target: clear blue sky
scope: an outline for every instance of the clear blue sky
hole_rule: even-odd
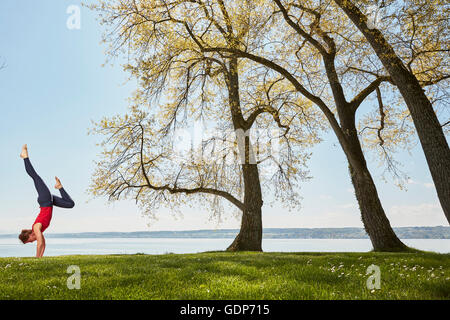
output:
[[[48,232],[119,231],[152,230],[174,230],[239,227],[239,221],[230,216],[221,224],[209,222],[207,209],[201,207],[184,210],[184,218],[174,219],[166,209],[160,212],[160,220],[149,225],[131,200],[108,205],[106,199],[98,199],[87,202],[90,197],[86,192],[94,166],[93,162],[100,150],[95,146],[97,138],[86,134],[92,120],[97,120],[104,116],[126,112],[127,100],[134,88],[134,83],[126,82],[127,76],[117,61],[114,66],[100,66],[105,62],[104,47],[100,43],[102,31],[92,12],[81,6],[79,1],[47,0],[1,0],[0,5],[0,62],[6,62],[6,68],[0,71],[0,148],[1,152],[0,163],[0,233],[14,233],[31,226],[38,211],[34,187],[24,170],[23,163],[19,156],[21,146],[25,143],[29,144],[30,156],[36,169],[48,184],[53,188],[55,174],[59,177],[77,204],[74,210],[55,209],[52,225]],[[326,142],[314,148],[310,168],[313,179],[303,184],[300,193],[304,199],[302,210],[290,213],[280,207],[263,207],[263,227],[329,227],[362,226],[344,156],[333,136],[329,135]],[[407,191],[401,191],[391,183],[386,183],[379,178],[381,172],[374,163],[370,163],[384,207],[393,226],[421,226],[448,225],[441,209],[421,150],[417,146],[411,155],[402,153],[399,158],[412,179]],[[81,9],[81,30],[69,30],[65,24],[69,16],[66,12],[69,5],[79,5]]]

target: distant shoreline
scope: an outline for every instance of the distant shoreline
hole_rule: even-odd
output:
[[[239,229],[208,229],[206,230],[165,231],[147,231],[125,232],[95,232],[73,233],[48,233],[45,237],[52,238],[211,238],[234,238],[238,233]],[[263,239],[367,239],[368,237],[363,228],[346,227],[348,228],[264,228],[263,233]],[[400,239],[450,239],[450,226],[437,226],[435,227],[403,227],[393,228]],[[17,237],[17,234],[0,234],[0,238],[6,238]]]

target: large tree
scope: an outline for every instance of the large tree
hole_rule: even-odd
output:
[[[326,105],[321,105],[322,110],[329,114],[328,118],[348,160],[351,179],[355,189],[355,193],[361,211],[363,224],[374,246],[374,250],[393,251],[406,249],[406,247],[395,234],[384,211],[374,182],[366,161],[359,138],[356,123],[356,113],[366,98],[376,90],[379,90],[380,84],[385,81],[390,81],[389,77],[376,75],[372,81],[348,102],[337,67],[339,56],[338,42],[334,39],[333,34],[339,35],[343,33],[338,24],[332,26],[326,16],[327,11],[320,4],[300,2],[288,2],[286,7],[280,0],[274,0],[284,21],[295,33],[299,39],[317,53],[317,58],[321,58],[324,71],[331,91],[332,99],[336,108],[339,124]],[[345,41],[345,45],[350,45],[349,41]]]
[[[112,45],[110,53],[114,54],[125,47],[132,58],[126,67],[139,81],[140,87],[135,96],[134,105],[127,115],[103,119],[92,131],[106,136],[102,160],[98,164],[91,188],[92,194],[100,196],[107,195],[112,200],[128,197],[135,198],[149,214],[163,204],[176,208],[183,204],[186,196],[190,196],[190,201],[210,202],[213,213],[221,214],[220,198],[226,200],[242,213],[240,232],[228,249],[261,251],[263,190],[272,191],[286,203],[298,204],[297,183],[307,175],[303,170],[307,156],[301,149],[317,142],[316,129],[321,127],[319,116],[308,101],[300,98],[289,83],[263,69],[258,70],[233,54],[205,53],[198,44],[204,40],[229,47],[235,46],[239,39],[247,36],[247,25],[237,27],[225,22],[223,27],[201,6],[181,2],[169,3],[158,1],[118,1],[114,3],[108,2],[96,8],[105,13],[104,22],[114,25],[114,32],[106,37]],[[193,122],[200,120],[213,130],[213,134],[183,153],[177,152],[176,143],[180,128],[188,129]],[[276,143],[281,147],[275,155],[271,146]],[[280,131],[279,135],[270,133],[276,128]],[[219,0],[219,7],[224,10],[224,4]],[[234,19],[245,19],[237,14]]]
[[[334,0],[366,38],[398,88],[405,101],[414,123],[436,188],[439,200],[449,223],[450,222],[450,150],[441,125],[436,115],[432,105],[424,90],[424,84],[429,84],[430,80],[423,78],[428,78],[430,73],[438,71],[440,78],[431,80],[434,84],[438,80],[448,78],[448,54],[450,50],[448,46],[448,1],[411,0],[403,1],[382,1],[384,6],[390,5],[394,12],[389,12],[389,19],[395,18],[398,26],[392,29],[384,28],[376,21],[371,21],[375,17],[369,17],[350,0]],[[391,37],[398,47],[398,51],[386,38],[386,34],[395,32],[395,36]],[[367,7],[368,4],[383,6],[374,1],[363,1],[362,5]],[[399,53],[402,49],[410,52],[406,59]],[[434,68],[430,68],[430,59]]]

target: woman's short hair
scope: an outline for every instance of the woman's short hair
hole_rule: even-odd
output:
[[[19,237],[19,238],[22,242],[23,243],[25,244],[27,241],[32,232],[32,230],[30,229],[23,229],[20,234]]]

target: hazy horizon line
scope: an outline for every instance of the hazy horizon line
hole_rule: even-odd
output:
[[[219,231],[232,232],[237,232],[241,229],[237,228],[222,228],[220,229],[197,229],[175,230],[147,230],[125,231],[97,231],[75,232],[60,232],[54,233],[50,232],[46,235],[62,235],[71,234],[75,235],[82,234],[102,234],[111,233],[120,234],[143,233],[147,233],[170,232],[176,233],[189,232],[215,232]],[[342,229],[364,230],[364,227],[268,227],[263,229],[263,233],[265,229],[266,230],[344,230]],[[433,226],[409,226],[393,227],[393,229],[420,228],[450,228],[450,226],[438,225]],[[16,235],[14,233],[8,233],[0,232],[0,236]]]

